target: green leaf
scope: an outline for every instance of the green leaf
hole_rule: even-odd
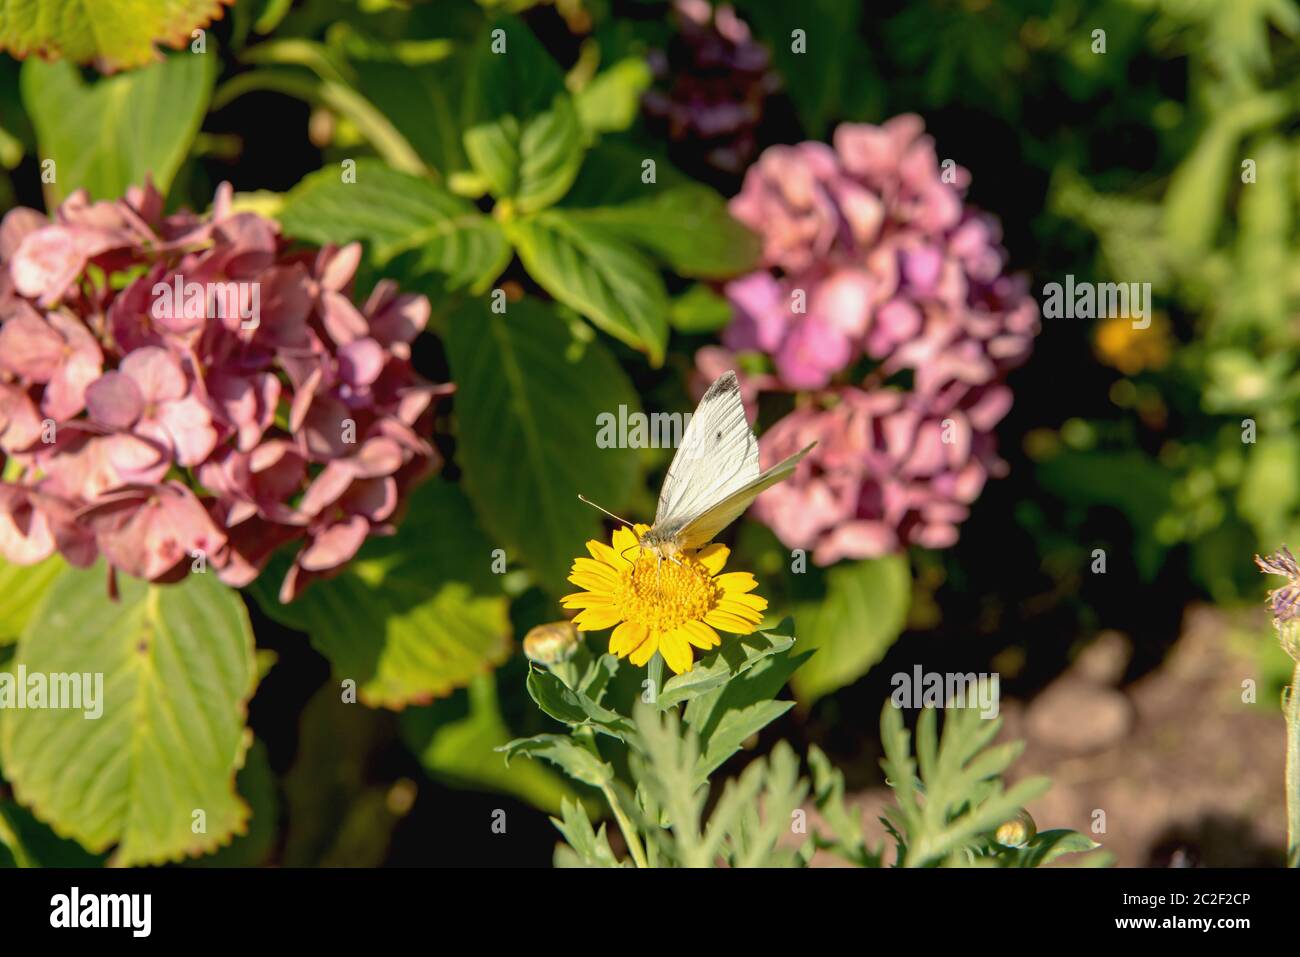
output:
[[[691,700],[721,687],[765,658],[784,651],[793,646],[795,639],[789,636],[766,632],[760,632],[755,634],[725,639],[719,648],[705,655],[688,671],[674,676],[665,683],[655,702],[662,710]],[[788,618],[777,627],[782,631],[793,627],[793,623]]]
[[[67,566],[59,556],[53,556],[35,565],[28,566],[13,564],[0,559],[0,646],[16,642],[55,579]]]
[[[458,53],[438,62],[413,65],[397,62],[370,61],[354,63],[360,92],[379,109],[404,136],[425,162],[445,175],[465,169],[468,163],[462,143],[466,64]]]
[[[798,3],[772,3],[765,0],[746,0],[739,5],[742,16],[753,23],[758,37],[772,52],[774,65],[784,81],[784,91],[794,103],[804,128],[812,139],[824,139],[831,118],[854,114],[855,110],[845,108],[860,91],[864,79],[875,80],[875,72],[860,31],[864,5],[833,0],[802,0]],[[805,42],[805,48],[795,49],[793,32],[796,28]]]
[[[738,826],[728,828],[724,844],[726,855],[732,867],[756,867],[795,866],[803,858],[800,850],[793,847],[782,847],[783,839],[791,829],[793,814],[803,803],[808,794],[808,781],[799,777],[799,762],[788,742],[780,740],[774,747],[769,758],[755,761],[741,775],[738,791],[742,790],[746,778],[751,775],[764,780],[762,795],[756,800],[738,800]],[[709,832],[713,830],[727,796],[726,792],[710,819]],[[729,791],[733,782],[727,782]]]
[[[645,186],[646,191],[656,190],[655,194],[622,205],[585,209],[566,209],[565,214],[572,222],[596,228],[597,233],[614,237],[642,248],[683,276],[714,279],[732,276],[753,268],[760,252],[760,243],[756,235],[729,215],[725,201],[713,190],[698,183],[675,186]]]
[[[47,205],[52,207],[78,188],[86,188],[94,200],[121,198],[129,186],[142,184],[149,175],[160,192],[166,195],[201,125],[212,89],[216,66],[215,55],[178,54],[139,70],[87,84],[71,63],[25,62],[21,76],[23,101],[34,124],[41,158],[54,161],[55,180],[45,185]]]
[[[1022,741],[989,747],[1001,726],[1001,720],[985,721],[976,709],[946,708],[942,740],[936,734],[937,708],[922,708],[916,731],[916,761],[909,754],[909,739],[900,710],[887,701],[882,710],[881,739],[885,754],[881,764],[895,793],[896,806],[886,810],[886,820],[900,841],[900,864],[911,867],[974,863],[976,858],[994,852],[988,835],[1051,785],[1045,777],[1027,778],[1005,790],[1001,775],[1023,749]]]
[[[573,857],[572,862],[560,853],[564,848],[557,848],[556,866],[603,867],[621,867],[609,843],[604,823],[598,831],[593,829],[591,822],[580,803],[565,799],[561,808],[562,819],[551,818],[552,822],[565,838],[569,845],[567,849]]]
[[[911,597],[911,581],[907,557],[895,555],[871,560],[838,564],[825,574],[825,595],[808,596],[795,604],[795,616],[799,624],[801,648],[818,650],[815,658],[795,677],[794,686],[799,699],[807,703],[857,680],[882,658],[904,628]]]
[[[741,748],[745,741],[792,708],[795,701],[774,700],[796,670],[812,655],[811,651],[795,654],[788,650],[765,656],[721,687],[690,701],[684,713],[684,722],[700,736],[701,754],[698,772],[701,781]]]
[[[404,737],[422,764],[435,778],[459,787],[486,788],[513,795],[547,811],[559,810],[574,793],[565,781],[545,766],[528,761],[510,769],[496,750],[510,741],[510,732],[501,714],[495,675],[484,675],[474,678],[465,692],[467,709],[461,716],[449,719],[446,713],[454,701],[440,702],[429,708],[408,709],[402,716],[401,725]]]
[[[881,867],[883,851],[871,848],[865,839],[861,819],[861,810],[851,811],[844,803],[845,781],[842,772],[833,766],[824,752],[814,744],[809,747],[808,760],[812,771],[814,798],[819,812],[832,832],[833,839],[829,841],[819,837],[818,845],[832,849],[835,853],[858,866],[867,867]]]
[[[631,722],[615,712],[603,707],[581,692],[566,687],[553,673],[533,668],[529,674],[526,685],[529,695],[543,712],[558,721],[577,727],[590,727],[624,741],[632,732]]]
[[[575,96],[578,114],[584,128],[593,133],[624,131],[629,128],[639,115],[642,95],[653,80],[649,66],[644,57],[628,57],[600,72]]]
[[[283,781],[288,824],[281,863],[287,867],[320,866],[373,867],[382,863],[391,843],[393,831],[404,811],[399,802],[390,801],[392,786],[374,779],[373,756],[395,746],[391,716],[344,701],[338,686],[327,682],[309,700],[300,717],[297,754]]]
[[[732,320],[733,314],[730,303],[706,285],[697,283],[693,285],[684,293],[673,300],[668,320],[674,329],[687,334],[712,333],[722,329]]]
[[[494,314],[475,301],[450,316],[446,337],[448,357],[457,388],[458,456],[465,473],[465,487],[495,542],[517,549],[553,596],[573,590],[566,580],[573,557],[585,554],[584,540],[603,537],[598,512],[577,500],[579,492],[609,508],[621,508],[633,491],[639,474],[636,450],[597,447],[598,415],[618,413],[620,404],[639,411],[638,397],[620,367],[598,342],[576,343],[565,324],[547,307],[528,299],[510,304],[505,315]]]
[[[661,711],[638,702],[634,711],[634,719],[642,749],[630,754],[630,763],[639,786],[651,799],[650,807],[661,809],[666,822],[671,828],[671,839],[659,828],[646,828],[648,839],[659,844],[661,851],[681,867],[711,867],[722,835],[715,832],[706,843],[702,830],[701,821],[709,790],[700,779],[697,770],[701,760],[698,734],[688,726],[683,728],[676,711]]]
[[[1101,846],[1084,835],[1069,829],[1054,829],[1038,833],[1024,848],[1020,848],[1010,855],[1017,867],[1041,867],[1067,854],[1074,853],[1086,853]]]
[[[286,558],[274,562],[250,588],[263,610],[272,618],[307,633],[313,645],[331,661],[336,678],[355,680],[360,700],[369,705],[397,708],[445,696],[501,662],[508,655],[510,630],[506,599],[490,567],[492,546],[483,535],[458,487],[437,477],[417,486],[395,536],[372,538],[337,577],[313,583],[299,599],[288,605],[279,604],[276,594]]]
[[[367,243],[374,261],[381,267],[400,254],[414,252],[417,258],[417,269],[445,274],[451,287],[468,286],[475,292],[485,291],[508,264],[512,252],[497,222],[481,213],[472,203],[425,179],[398,172],[373,159],[357,162],[355,183],[344,183],[338,170],[324,169],[308,176],[291,191],[278,215],[287,235],[317,243],[341,244],[357,240]]]
[[[528,213],[547,208],[565,195],[576,176],[582,160],[582,129],[568,93],[558,93],[549,109],[526,121],[509,116],[468,129],[464,136],[464,147],[473,167],[486,181],[497,201],[510,200],[518,211]]]
[[[96,853],[116,844],[115,862],[124,865],[160,863],[209,852],[244,830],[250,811],[233,787],[252,737],[243,722],[256,682],[251,626],[239,596],[208,574],[192,574],[179,584],[158,586],[118,575],[119,599],[107,596],[104,568],[64,570],[23,634],[10,670],[32,675],[102,674],[102,716],[89,720],[85,709],[8,708],[0,712],[0,756],[17,798],[57,831]],[[194,833],[194,812],[204,812],[205,833]]]
[[[568,210],[614,207],[645,200],[652,190],[666,190],[690,186],[696,182],[672,166],[666,158],[641,144],[628,143],[624,138],[602,140],[587,151],[577,182],[559,205]],[[644,182],[648,160],[654,164],[655,185]]]
[[[1239,140],[1250,130],[1276,122],[1285,114],[1287,108],[1284,100],[1273,94],[1258,94],[1232,104],[1231,108],[1220,114],[1204,132],[1194,148],[1172,174],[1164,201],[1163,229],[1166,240],[1185,252],[1194,253],[1205,250],[1214,238],[1222,220],[1227,191],[1234,176]]]
[[[276,846],[279,835],[280,801],[274,774],[270,766],[266,746],[259,740],[255,740],[248,753],[244,767],[239,771],[236,782],[237,791],[249,803],[251,814],[247,832],[235,838],[231,844],[194,862],[197,866],[212,867],[255,867],[265,864]]]
[[[60,837],[49,827],[32,815],[30,811],[13,802],[0,800],[0,867],[89,868],[103,866],[107,858],[106,854],[90,854],[75,841]]]
[[[623,342],[647,354],[653,366],[663,363],[668,333],[667,317],[669,304],[663,281],[653,266],[636,248],[601,230],[571,218],[572,211],[549,210],[535,216],[507,223],[506,229],[531,277],[556,299],[583,314],[599,328]]]
[[[464,135],[464,148],[474,169],[485,178],[497,200],[510,199],[518,212],[532,212],[549,206],[564,196],[576,177],[584,155],[584,132],[570,93],[565,90],[561,71],[524,23],[512,17],[502,17],[492,22],[490,31],[480,38],[475,68],[476,119]]]
[[[588,750],[579,745],[568,735],[543,734],[527,738],[514,740],[496,749],[505,754],[507,761],[520,755],[544,759],[554,764],[575,780],[596,787],[606,787],[614,778],[613,768]]]
[[[157,58],[156,43],[178,48],[190,43],[193,30],[221,17],[229,0],[113,0],[0,0],[0,48],[21,59],[36,53],[48,59],[66,59],[84,64],[93,61],[103,71],[141,66]]]

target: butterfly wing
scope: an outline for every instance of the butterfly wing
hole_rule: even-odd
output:
[[[761,492],[787,478],[793,473],[799,462],[814,446],[815,441],[800,451],[765,470],[752,481],[737,489],[686,523],[675,536],[679,547],[685,549],[699,548],[711,541],[714,537],[744,512]]]
[[[661,539],[673,538],[691,521],[757,480],[760,474],[758,444],[747,421],[736,375],[730,370],[718,378],[705,393],[693,415],[666,475],[658,501],[654,530]]]

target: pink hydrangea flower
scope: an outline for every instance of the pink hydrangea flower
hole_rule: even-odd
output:
[[[989,477],[1002,474],[1006,466],[997,456],[990,427],[1005,414],[1011,397],[1005,386],[993,385],[962,393],[957,400],[936,408],[918,394],[889,389],[870,391],[845,386],[819,395],[816,401],[787,415],[766,432],[760,444],[763,463],[770,464],[816,440],[817,444],[790,480],[762,494],[754,510],[788,547],[810,550],[815,563],[826,565],[845,558],[874,558],[910,544],[939,549],[953,544],[973,502]]]
[[[770,52],[753,38],[750,29],[729,4],[714,5],[708,0],[673,0],[672,18],[677,30],[667,50],[654,50],[648,58],[657,85],[645,94],[643,107],[652,120],[665,127],[668,138],[701,146],[706,162],[719,169],[738,174],[751,159],[757,147],[757,132],[768,96],[779,88],[779,77],[770,68]]]
[[[811,142],[769,148],[748,171],[730,211],[762,237],[762,268],[725,285],[736,317],[722,335],[723,346],[697,356],[697,366],[728,364],[751,368],[760,360],[772,371],[749,388],[816,393],[763,436],[763,457],[773,462],[815,440],[820,443],[793,479],[762,494],[756,511],[789,547],[809,548],[819,563],[877,555],[912,544],[942,549],[957,540],[957,528],[987,477],[1000,473],[992,430],[1011,406],[1004,375],[1028,356],[1040,319],[1025,280],[1007,274],[997,221],[965,206],[969,174],[951,162],[941,163],[919,117],[907,115],[876,125],[841,124],[830,144]]]
[[[71,563],[86,566],[102,555],[112,569],[154,581],[170,581],[186,573],[198,557],[232,586],[253,581],[276,548],[299,541],[297,557],[281,588],[281,600],[291,601],[309,581],[337,572],[370,536],[386,534],[410,484],[435,464],[435,449],[421,436],[435,400],[451,390],[422,381],[412,368],[410,345],[429,319],[429,302],[382,281],[360,307],[348,295],[361,252],[359,245],[295,254],[271,219],[232,211],[230,186],[220,187],[209,215],[162,214],[162,198],[150,187],[131,190],[121,202],[90,202],[83,192],[68,198],[51,221],[30,209],[12,209],[0,223],[0,444],[7,480],[0,484],[0,554],[9,561],[32,564],[58,551]],[[95,277],[125,276],[125,287]]]

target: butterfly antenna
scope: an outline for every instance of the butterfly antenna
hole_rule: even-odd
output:
[[[630,527],[634,527],[632,523],[618,516],[599,505],[591,501],[581,494],[577,495],[581,501],[597,509],[608,516]]]

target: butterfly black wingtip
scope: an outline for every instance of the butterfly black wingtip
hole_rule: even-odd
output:
[[[734,370],[727,370],[714,381],[705,394],[704,399],[716,397],[725,394],[739,391],[739,383],[737,375]]]

